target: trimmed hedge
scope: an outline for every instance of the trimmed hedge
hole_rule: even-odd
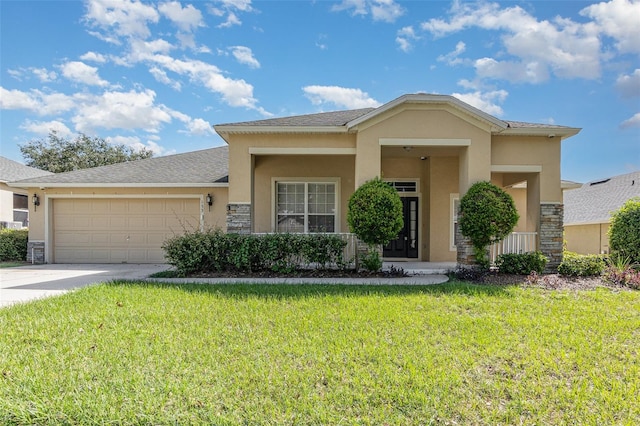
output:
[[[266,234],[243,234],[225,233],[219,230],[210,230],[203,232],[197,231],[174,237],[164,242],[163,247],[167,262],[176,268],[178,273],[184,275],[198,273],[230,271],[247,272],[266,270],[277,272],[293,272],[302,265],[312,265],[318,268],[326,268],[332,264],[343,268],[347,263],[343,257],[343,250],[347,243],[337,235],[325,234],[290,234],[286,233]]]
[[[539,251],[534,252],[502,254],[497,257],[496,263],[499,273],[527,275],[534,271],[539,274],[543,272],[548,261],[548,258]]]
[[[570,276],[598,276],[603,273],[607,265],[606,260],[606,256],[602,255],[583,255],[571,252],[564,252],[563,256],[563,260],[558,267],[558,274]]]
[[[2,229],[0,232],[0,261],[26,261],[27,254],[28,230],[24,229],[20,230],[10,229]]]

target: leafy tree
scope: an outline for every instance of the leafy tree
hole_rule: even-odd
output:
[[[477,182],[471,186],[460,202],[460,213],[459,224],[462,235],[469,238],[473,246],[477,264],[483,267],[488,267],[488,261],[485,251],[486,247],[493,243],[500,241],[512,232],[519,219],[519,215],[512,197],[500,188],[489,182]]]
[[[374,246],[387,244],[397,236],[403,226],[403,211],[402,202],[396,190],[377,177],[360,186],[351,196],[348,204],[347,221],[351,231],[362,241],[369,245],[369,253],[365,259],[365,267],[370,270],[379,270],[382,264],[377,251]]]
[[[81,133],[73,140],[59,137],[56,132],[50,132],[47,139],[33,140],[21,145],[20,149],[27,166],[58,173],[130,161],[152,157],[153,152],[145,148],[137,151],[130,147],[123,144],[116,145],[107,143],[104,139],[97,137],[90,137]]]
[[[640,264],[640,198],[636,197],[629,200],[618,210],[612,214],[611,223],[608,233],[612,257],[616,257],[627,261],[632,264]]]

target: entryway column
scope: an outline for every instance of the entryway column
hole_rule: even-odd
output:
[[[357,188],[366,182],[377,177],[381,177],[381,147],[378,138],[365,137],[367,135],[358,135],[356,143],[355,172],[355,190]]]
[[[227,232],[231,233],[250,234],[253,228],[252,219],[253,177],[253,168],[254,164],[253,157],[250,153],[247,145],[240,143],[229,143],[229,199],[227,207]]]

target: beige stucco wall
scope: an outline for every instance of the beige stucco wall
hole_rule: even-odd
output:
[[[544,203],[562,203],[562,196],[560,171],[561,137],[549,138],[545,136],[538,137],[522,136],[507,136],[495,135],[493,139],[491,158],[492,165],[516,165],[541,166],[540,179],[540,201]]]
[[[607,233],[610,225],[607,223],[602,223],[598,224],[564,226],[564,238],[567,250],[581,254],[600,254],[609,252],[609,241]]]
[[[430,159],[430,202],[431,208],[429,214],[429,223],[430,247],[428,260],[432,262],[454,262],[456,259],[456,251],[451,251],[451,220],[452,216],[451,203],[451,194],[455,194],[459,192],[458,171],[459,163],[458,158],[452,157],[434,157]]]
[[[355,134],[301,134],[265,134],[261,135],[251,134],[233,134],[225,136],[229,145],[229,203],[251,203],[252,164],[255,158],[250,153],[250,148],[282,148],[307,149],[356,148]]]
[[[172,188],[156,187],[154,188],[48,188],[44,190],[37,188],[29,188],[29,194],[37,193],[41,200],[41,204],[35,211],[33,206],[30,202],[29,209],[30,218],[29,237],[30,241],[45,241],[45,214],[51,215],[54,201],[56,196],[71,197],[110,197],[114,198],[132,196],[161,198],[162,196],[181,195],[195,196],[204,198],[207,194],[211,194],[215,199],[210,212],[208,205],[204,204],[204,225],[205,229],[219,228],[226,231],[226,206],[228,202],[227,187],[203,188]],[[53,227],[49,227],[50,233]]]
[[[354,175],[354,155],[331,156],[315,155],[295,155],[275,156],[267,155],[265,156],[255,156],[254,187],[254,232],[274,232],[274,225],[275,205],[273,200],[274,188],[274,179],[281,178],[295,178],[301,181],[316,180],[315,178],[338,178],[340,182],[340,201],[338,206],[339,226],[338,232],[349,232],[346,217],[348,199],[355,190]]]
[[[3,183],[0,183],[0,221],[13,221],[13,190]]]

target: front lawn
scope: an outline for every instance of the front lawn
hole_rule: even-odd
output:
[[[0,309],[0,424],[495,424],[640,424],[640,292],[601,290],[590,291],[552,291],[455,283],[436,286],[206,285],[171,285],[121,282],[98,285],[59,297]]]

